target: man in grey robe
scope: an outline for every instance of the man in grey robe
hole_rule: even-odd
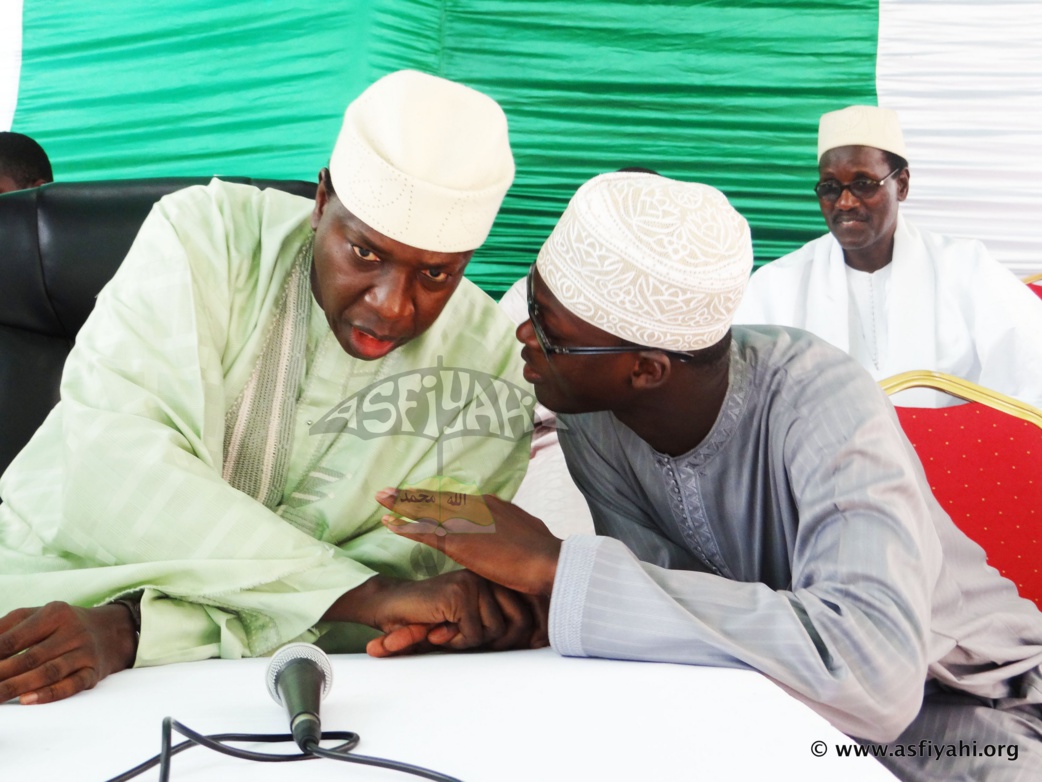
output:
[[[760,671],[850,735],[866,742],[890,742],[880,760],[904,779],[1042,779],[1042,614],[987,563],[984,551],[958,530],[930,493],[923,471],[885,395],[856,361],[807,332],[779,327],[730,327],[752,262],[749,226],[714,188],[644,175],[617,173],[596,177],[579,190],[540,253],[529,282],[529,320],[518,328],[527,379],[565,425],[560,437],[571,473],[590,504],[598,535],[555,539],[539,520],[493,497],[484,498],[496,522],[496,535],[444,537],[439,543],[448,555],[477,572],[522,592],[550,595],[550,643],[560,654],[737,667]],[[378,499],[403,517],[430,515],[386,489]],[[433,536],[411,533],[407,521],[388,515],[383,522],[402,535],[435,545]]]

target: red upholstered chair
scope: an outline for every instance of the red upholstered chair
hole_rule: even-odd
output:
[[[938,409],[896,407],[901,425],[918,454],[935,497],[957,525],[986,550],[989,563],[1017,584],[1020,594],[1042,607],[1042,411],[1019,401],[964,380],[934,371],[906,372],[879,382],[888,395],[913,387],[932,388],[965,400],[969,403]]]
[[[1042,272],[1025,278],[1023,280],[1035,294],[1042,298]]]

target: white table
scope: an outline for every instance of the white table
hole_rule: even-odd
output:
[[[414,763],[472,782],[513,782],[675,780],[891,780],[895,779],[871,758],[836,758],[835,745],[853,742],[764,677],[751,672],[689,666],[561,658],[549,649],[504,653],[443,655],[377,660],[361,655],[333,655],[334,683],[321,711],[324,730],[353,730],[362,736],[357,752]],[[103,681],[96,689],[58,703],[24,708],[15,702],[0,705],[0,779],[13,781],[106,780],[159,752],[161,718],[168,715],[202,733],[240,732],[287,733],[285,711],[271,700],[263,683],[267,659],[236,661],[216,660],[123,672]],[[290,764],[252,763],[194,747],[173,758],[171,780],[330,780],[366,782],[406,782],[420,778],[395,772],[322,759]],[[826,742],[828,754],[820,759],[810,752],[813,741]],[[293,745],[258,745],[265,751],[292,752]],[[158,780],[158,768],[136,779]]]

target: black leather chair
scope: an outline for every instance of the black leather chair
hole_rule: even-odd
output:
[[[61,183],[0,195],[0,474],[23,447],[59,399],[59,386],[63,365],[81,326],[93,309],[96,296],[118,268],[151,207],[162,196],[188,186],[207,183],[210,178],[167,178],[135,180]],[[222,176],[225,180],[281,189],[313,199],[317,184],[296,180],[266,180]]]

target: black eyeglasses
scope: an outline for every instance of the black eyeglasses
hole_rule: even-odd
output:
[[[826,180],[815,185],[814,190],[820,200],[829,203],[834,203],[840,198],[844,190],[849,189],[852,195],[860,200],[871,198],[890,177],[902,170],[902,168],[897,168],[878,181],[866,178],[858,178],[847,184],[843,184],[835,180]]]
[[[694,361],[693,357],[685,353],[658,348],[634,345],[624,346],[609,346],[567,347],[553,344],[547,336],[542,326],[539,314],[539,308],[534,299],[534,291],[533,282],[535,267],[534,264],[530,269],[527,276],[527,293],[528,315],[533,327],[538,343],[548,360],[554,355],[583,355],[614,354],[652,350],[658,351],[682,361]]]

